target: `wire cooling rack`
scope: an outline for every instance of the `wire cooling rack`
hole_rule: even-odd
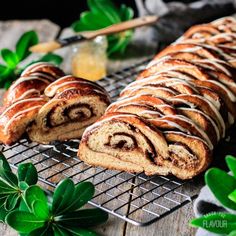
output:
[[[170,177],[158,176],[148,177],[143,174],[133,174],[117,171],[113,171],[97,167],[95,168],[87,165],[77,158],[77,151],[80,140],[74,140],[66,142],[57,142],[52,145],[41,145],[30,142],[26,139],[23,139],[12,146],[2,146],[2,151],[11,164],[13,168],[17,168],[20,163],[31,161],[37,168],[40,180],[42,184],[46,184],[49,189],[54,188],[59,181],[66,177],[72,178],[76,183],[80,181],[90,181],[95,185],[96,191],[94,197],[89,203],[106,211],[122,219],[135,225],[144,226],[148,225],[158,220],[180,208],[191,201],[197,196],[190,181],[181,181],[174,177]],[[143,68],[147,63],[148,59],[140,63],[108,76],[99,82],[110,94],[114,101],[123,87],[130,83]]]

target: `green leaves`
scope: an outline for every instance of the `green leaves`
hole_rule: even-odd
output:
[[[119,12],[115,6],[112,1],[104,0],[88,0],[88,5],[92,12],[96,12],[100,14],[102,14],[112,23],[116,22],[116,23],[120,22],[120,17]]]
[[[71,201],[69,206],[67,209],[67,211],[75,211],[84,205],[90,200],[91,200],[94,194],[95,190],[94,186],[92,183],[88,182],[83,182],[76,185],[75,190],[73,194],[72,201]]]
[[[2,170],[11,171],[11,170],[10,166],[5,157],[1,152],[0,154],[0,170]]]
[[[49,216],[49,208],[47,203],[47,199],[45,194],[41,188],[35,185],[30,187],[25,191],[24,198],[24,199],[30,211],[31,212],[35,214],[39,219],[47,219]]]
[[[108,214],[102,210],[100,209],[83,209],[81,210],[65,214],[61,216],[55,218],[55,220],[65,226],[69,226],[76,227],[76,226],[83,227],[88,227],[95,226],[99,224],[104,223],[108,218]]]
[[[233,176],[224,171],[217,168],[212,168],[208,170],[205,174],[205,181],[207,185],[213,194],[216,198],[223,206],[236,211],[236,159],[232,156],[228,155],[226,158],[226,162],[229,168],[233,175]],[[232,214],[220,213],[212,213],[199,218],[195,219],[191,221],[191,225],[195,227],[200,227],[205,229],[211,232],[219,234],[227,234],[232,236],[236,235],[236,215]]]
[[[120,8],[116,7],[111,0],[88,0],[89,11],[82,12],[80,16],[80,19],[72,24],[72,27],[75,32],[87,31],[100,29],[108,26],[132,19],[134,14],[133,9],[122,4]],[[107,36],[108,42],[108,55],[111,55],[115,53],[124,53],[125,50],[131,39],[133,35],[132,29],[127,31],[116,34]]]
[[[2,49],[1,51],[1,55],[3,59],[6,63],[9,68],[13,68],[17,65],[18,61],[19,63],[17,55],[15,53],[8,49]]]
[[[236,203],[236,190],[233,191],[233,192],[228,195],[228,198],[232,201]]]
[[[55,64],[56,65],[60,65],[62,63],[63,59],[62,57],[56,54],[52,53],[49,53],[41,57],[38,61],[39,62],[50,62]]]
[[[93,231],[81,228],[79,228],[69,227],[71,228],[67,229],[72,235],[77,236],[96,236],[98,235],[94,232]]]
[[[6,48],[0,50],[2,59],[5,63],[5,65],[0,64],[0,87],[2,87],[8,89],[13,81],[17,79],[20,75],[20,74],[23,69],[24,68],[19,67],[19,64],[28,57],[31,53],[29,50],[30,47],[38,43],[38,37],[36,32],[34,31],[28,31],[23,34],[17,42],[16,44],[15,51],[10,50]],[[36,61],[40,61],[51,62],[57,65],[61,63],[63,59],[59,56],[51,53],[44,55]]]
[[[234,230],[236,229],[236,215],[223,213],[211,213],[213,214],[206,215],[197,219],[195,219],[191,221],[191,225],[195,227],[200,227],[205,229],[211,232],[219,234],[228,234]]]
[[[0,203],[1,209],[0,213],[1,217],[0,217],[3,222],[4,220],[6,215],[11,211],[19,207],[21,203],[22,199],[23,191],[28,188],[28,186],[36,183],[38,178],[37,176],[37,172],[35,168],[31,163],[21,164],[18,171],[18,176],[17,176],[12,172],[10,167],[7,161],[3,155],[1,153],[0,158]],[[31,179],[30,174],[32,174],[32,178]]]
[[[63,213],[66,211],[75,211],[81,207],[89,201],[92,197],[94,193],[94,186],[89,182],[83,182],[76,185],[78,186],[74,186],[74,184],[71,179],[66,179],[60,183],[59,184],[56,189],[54,193],[52,207],[52,212],[55,214]]]
[[[23,60],[31,54],[31,53],[28,49],[32,46],[38,43],[39,40],[38,39],[37,33],[34,31],[27,31],[29,32],[25,32],[18,41],[16,45],[16,54],[19,62]]]
[[[27,183],[28,185],[32,185],[36,184],[38,180],[38,176],[37,171],[35,167],[32,163],[27,163],[25,164],[20,164],[18,168],[18,171],[19,181],[23,181]]]
[[[235,178],[236,178],[236,158],[230,155],[227,155],[226,157],[226,161],[227,165]]]
[[[8,214],[6,218],[6,222],[13,228],[19,232],[22,233],[29,233],[34,230],[38,228],[40,228],[45,224],[44,220],[40,219],[33,214],[33,213],[16,210]]]
[[[211,191],[217,199],[221,202],[223,206],[236,210],[236,203],[235,203],[228,198],[229,194],[236,189],[236,179],[233,177],[229,175],[224,171],[216,168],[211,168],[206,172],[205,177],[205,181]]]
[[[71,196],[73,196],[74,191],[75,187],[73,182],[72,180],[67,178],[58,184],[57,188],[55,190],[53,197],[52,207],[52,211],[54,214],[61,213],[61,211],[69,205],[71,201]]]
[[[59,183],[55,190],[54,194],[44,192],[40,187],[36,185],[38,178],[37,171],[33,164],[29,163],[20,164],[18,168],[17,177],[12,171],[7,161],[3,155],[0,155],[0,220],[8,224],[22,235],[29,236],[46,236],[50,235],[67,236],[93,236],[98,235],[94,232],[84,228],[104,223],[108,218],[108,214],[100,209],[86,209],[78,210],[92,198],[95,190],[93,184],[89,182],[83,182],[75,185],[71,179],[65,179]]]

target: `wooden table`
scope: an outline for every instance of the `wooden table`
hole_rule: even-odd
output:
[[[113,236],[143,236],[147,235],[150,236],[154,235],[163,236],[189,236],[195,234],[195,229],[190,227],[188,224],[190,219],[194,217],[192,208],[192,204],[188,204],[170,215],[147,227],[140,227],[134,226],[119,219],[111,216],[106,224],[96,228],[95,230],[102,235]],[[0,22],[0,48],[6,47],[10,48],[14,48],[15,42],[23,32],[32,29],[37,31],[41,41],[51,40],[58,36],[61,37],[70,35],[72,33],[70,29],[65,29],[61,30],[59,26],[47,20],[33,20],[29,21],[10,21]],[[148,55],[150,55],[155,52],[154,47],[149,47],[147,48],[142,48],[142,56],[138,55],[132,58],[127,58],[123,60],[117,60],[109,61],[108,67],[110,72],[115,71],[144,59]],[[71,48],[65,48],[57,52],[64,57],[63,68],[66,72],[70,72],[70,62]],[[5,236],[13,236],[17,235],[15,231],[3,224],[0,224],[0,235]],[[146,30],[146,28],[142,28],[138,33]],[[197,189],[198,191],[201,187],[201,183]],[[196,187],[194,187],[194,188],[196,192]]]

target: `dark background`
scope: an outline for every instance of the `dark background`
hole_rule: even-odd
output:
[[[78,19],[80,13],[88,9],[87,6],[86,0],[36,0],[38,1],[32,0],[13,0],[15,1],[8,0],[4,0],[4,4],[1,5],[0,20],[21,19],[49,19],[63,27],[70,26],[72,22]],[[132,7],[135,11],[135,15],[137,15],[137,11],[135,5],[135,0],[113,0],[118,7],[122,3]],[[195,2],[190,0],[184,0],[183,2]],[[163,0],[166,2],[171,2],[171,0]]]
[[[58,24],[64,27],[71,25],[71,23],[79,18],[80,13],[88,9],[87,4],[87,0],[28,0],[17,0],[13,1],[9,0],[4,0],[4,9],[2,5],[0,15],[0,20],[19,19],[49,19]],[[126,5],[132,6],[132,8],[135,8],[135,1],[131,0],[126,0],[128,1],[122,0],[114,0],[115,4],[119,6],[120,4],[125,2]]]

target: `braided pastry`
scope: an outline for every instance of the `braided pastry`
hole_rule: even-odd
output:
[[[193,26],[177,41],[156,55],[143,72],[121,92],[119,100],[108,107],[104,116],[84,132],[78,153],[79,158],[92,165],[131,172],[144,172],[148,175],[158,174],[163,175],[172,174],[182,179],[188,179],[193,177],[205,170],[211,161],[213,148],[217,145],[220,139],[225,137],[226,130],[233,124],[236,118],[236,76],[235,49],[229,48],[236,43],[236,20],[228,16],[208,24]]]
[[[78,78],[70,76],[66,76],[62,70],[55,66],[49,63],[35,63],[25,69],[22,73],[20,78],[14,82],[4,96],[4,106],[1,110],[0,119],[0,142],[10,145],[19,140],[23,134],[28,133],[29,138],[40,143],[48,143],[57,140],[67,140],[73,138],[80,138],[84,129],[89,125],[96,121],[104,112],[110,101],[109,96],[103,88],[94,83]]]
[[[43,95],[45,89],[50,83],[54,81],[58,78],[62,76],[64,76],[64,72],[59,68],[49,63],[43,62],[38,62],[40,63],[35,63],[25,69],[22,73],[20,78],[18,79],[13,83],[5,94],[3,103],[6,107],[7,106],[19,100],[20,100],[33,97],[38,97],[42,95]]]
[[[78,78],[69,75],[62,77],[49,85],[44,92],[46,96],[51,98],[48,102],[42,106],[37,115],[34,123],[28,129],[29,138],[34,141],[41,143],[48,143],[55,140],[66,140],[80,137],[87,126],[95,122],[98,118],[102,116],[107,106],[110,102],[108,95],[104,89],[94,83]]]

